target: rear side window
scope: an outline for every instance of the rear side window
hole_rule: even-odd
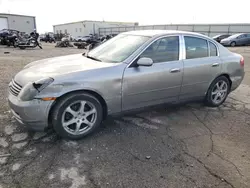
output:
[[[207,57],[209,56],[208,51],[208,44],[206,40],[200,38],[185,36],[184,39],[185,39],[186,53],[186,59],[190,59],[199,58]]]
[[[218,55],[216,46],[211,42],[209,42],[210,52],[210,56],[217,56]]]

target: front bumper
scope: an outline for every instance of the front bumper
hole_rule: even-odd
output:
[[[224,46],[230,46],[231,42],[232,41],[220,41],[220,44]]]
[[[48,117],[50,108],[52,105],[53,101],[43,101],[36,99],[35,99],[31,101],[21,101],[16,97],[11,94],[9,94],[8,99],[9,105],[11,109],[11,111],[15,118],[20,124],[24,125],[33,130],[38,131],[44,131],[48,126]]]

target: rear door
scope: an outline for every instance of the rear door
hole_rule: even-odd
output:
[[[217,47],[215,43],[207,40],[207,39],[191,36],[184,36],[184,40],[186,56],[184,60],[183,59],[184,64],[184,68],[183,81],[180,96],[180,100],[187,100],[198,97],[204,96],[212,80],[220,73],[221,67],[221,63],[220,59],[218,55],[218,51]]]

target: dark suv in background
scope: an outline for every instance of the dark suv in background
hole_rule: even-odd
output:
[[[221,41],[222,40],[231,36],[232,35],[227,34],[223,34],[221,35],[217,35],[213,37],[214,40],[220,43]]]

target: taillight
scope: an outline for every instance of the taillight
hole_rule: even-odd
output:
[[[245,58],[241,57],[240,62],[241,67],[244,67],[244,59]]]

